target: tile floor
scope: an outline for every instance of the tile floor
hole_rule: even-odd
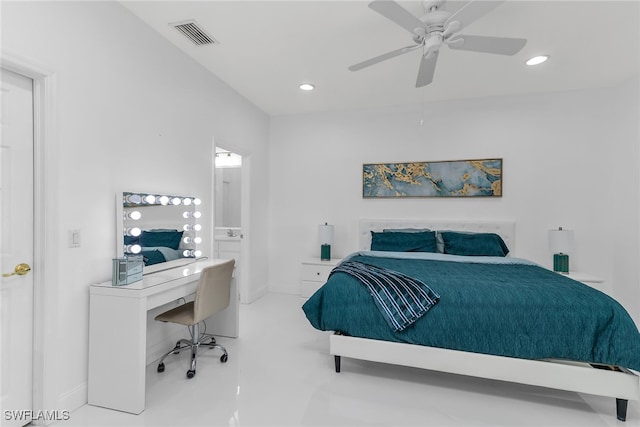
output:
[[[333,359],[328,353],[328,334],[312,329],[301,310],[302,299],[294,295],[270,294],[249,305],[241,305],[240,339],[218,339],[229,350],[229,362],[221,364],[217,350],[205,350],[199,355],[197,376],[189,381],[186,377],[188,354],[168,359],[165,373],[157,374],[154,365],[148,367],[146,411],[137,416],[86,405],[71,413],[71,420],[54,423],[54,427],[97,426],[342,426],[596,426],[640,427],[640,411],[638,402],[630,402],[627,423],[617,422],[615,415],[615,403],[613,399],[446,374],[409,368],[343,359],[341,374],[334,373]]]

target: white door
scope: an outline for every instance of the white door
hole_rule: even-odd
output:
[[[0,281],[0,425],[5,426],[21,426],[31,422],[33,376],[32,372],[33,328],[33,273],[29,271],[33,264],[33,136],[33,80],[2,68],[0,92],[0,125],[1,129],[0,152],[0,209],[1,215],[0,238],[0,270],[3,274]]]

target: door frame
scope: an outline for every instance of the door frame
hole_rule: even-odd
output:
[[[57,178],[57,149],[55,104],[56,98],[56,75],[50,69],[35,62],[4,51],[0,49],[0,67],[27,77],[33,79],[34,166],[34,254],[33,333],[33,411],[62,409],[55,388],[56,380],[55,376],[56,323],[58,308],[56,303],[58,287],[58,259],[56,249],[60,240],[56,232],[58,221],[57,197],[58,193]],[[36,425],[43,425],[45,421],[37,420]]]
[[[224,143],[224,148],[216,143],[215,137],[212,137],[212,210],[211,221],[212,233],[211,254],[215,254],[215,215],[217,207],[216,196],[216,169],[215,165],[216,149],[218,147],[228,150],[240,155],[242,158],[240,192],[241,190],[240,226],[241,230],[240,259],[238,291],[241,303],[250,303],[259,297],[253,295],[249,285],[250,265],[250,250],[249,252],[251,234],[250,215],[250,187],[251,154],[243,150],[237,150]]]

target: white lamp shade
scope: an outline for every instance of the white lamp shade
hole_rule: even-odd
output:
[[[567,254],[573,251],[574,243],[574,234],[573,230],[567,230],[561,228],[554,230],[549,230],[548,236],[549,238],[549,247],[552,253],[563,253]]]
[[[333,225],[329,225],[325,223],[324,225],[318,225],[318,232],[319,242],[322,246],[324,244],[333,245],[333,233],[334,227]]]

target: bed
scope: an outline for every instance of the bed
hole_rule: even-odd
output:
[[[346,258],[332,274],[326,284],[307,300],[302,309],[315,329],[334,331],[330,338],[330,354],[334,356],[336,373],[341,371],[341,357],[388,363],[616,398],[616,418],[625,421],[628,400],[640,400],[640,334],[626,311],[614,300],[594,289],[512,255],[515,250],[515,223],[507,221],[360,220],[358,251]],[[376,283],[391,282],[397,287],[395,280],[403,280],[402,286],[419,289],[420,295],[405,299],[412,303],[398,308],[398,296],[386,297],[388,290],[377,293],[372,290]],[[480,252],[490,251],[490,255],[466,251],[468,240],[485,242],[488,236],[499,236],[500,246],[492,240]],[[507,257],[492,253],[504,246],[510,250]],[[376,279],[364,286],[360,281],[369,275]],[[433,242],[432,230],[445,231]],[[391,304],[395,306],[396,312],[389,314]],[[419,308],[413,303],[421,298]],[[418,288],[415,279],[424,287]]]
[[[139,236],[124,236],[124,243],[126,247],[137,245],[139,248],[139,252],[130,254],[125,251],[125,255],[139,255],[143,257],[144,266],[150,266],[185,258],[184,251],[182,245],[183,231],[175,229],[150,229],[148,230],[142,230]]]

